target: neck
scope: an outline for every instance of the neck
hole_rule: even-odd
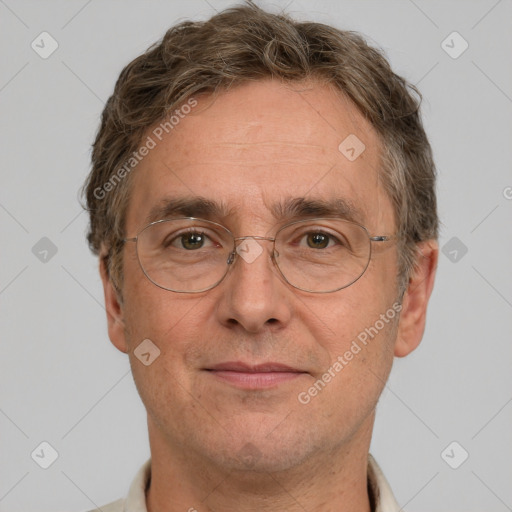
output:
[[[373,414],[367,424],[362,427],[348,443],[324,451],[318,450],[300,465],[276,472],[269,472],[262,468],[241,471],[227,469],[179,444],[175,445],[166,440],[154,424],[148,420],[152,458],[151,467],[151,482],[146,492],[147,512],[206,512],[211,511],[236,512],[302,512],[306,510],[313,512],[371,512],[367,481],[367,460],[373,420]]]

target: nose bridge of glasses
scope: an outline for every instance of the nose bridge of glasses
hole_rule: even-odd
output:
[[[273,247],[275,248],[275,237],[254,236],[249,235],[245,236],[239,237],[234,237],[235,247],[233,253],[240,253],[243,242],[247,240],[252,241],[256,242],[256,246],[259,246],[258,241],[269,241],[273,243]],[[245,253],[246,251],[241,250]],[[250,244],[250,242],[247,243]],[[247,247],[244,248],[247,249]]]
[[[235,248],[229,255],[227,260],[227,264],[230,265],[234,262],[236,254],[240,255],[246,262],[251,263],[264,250],[260,249],[256,250],[254,247],[246,246],[245,249],[241,249],[243,242],[247,240],[252,240],[256,242],[256,246],[260,246],[256,241],[269,241],[275,243],[275,237],[270,237],[251,235],[246,235],[248,236],[233,237],[235,244]],[[274,251],[271,251],[271,259],[275,261],[275,244],[274,247]],[[243,254],[248,253],[250,254]]]
[[[275,241],[275,237],[270,237],[258,236],[246,235],[248,236],[236,237],[234,238],[235,242],[241,241],[249,239],[260,240],[266,240],[274,242]]]

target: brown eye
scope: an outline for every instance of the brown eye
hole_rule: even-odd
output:
[[[309,247],[316,249],[321,249],[326,248],[329,244],[330,236],[323,233],[311,233],[307,235],[307,243]]]
[[[201,233],[188,233],[181,235],[180,240],[182,247],[188,250],[192,250],[201,248],[204,244],[205,239],[205,235]]]

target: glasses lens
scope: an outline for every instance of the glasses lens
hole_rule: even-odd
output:
[[[365,228],[352,222],[334,219],[315,219],[296,222],[281,229],[276,238],[276,262],[284,278],[293,286],[311,292],[326,292],[335,291],[348,286],[361,277],[368,265],[371,251],[369,236]]]
[[[140,263],[145,274],[154,284],[166,289],[179,292],[197,292],[206,290],[214,286],[222,279],[228,270],[227,259],[233,249],[234,243],[232,236],[226,228],[215,223],[203,220],[191,219],[177,219],[157,222],[149,225],[138,235],[137,250]]]

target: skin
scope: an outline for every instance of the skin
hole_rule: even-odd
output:
[[[306,405],[296,399],[317,381],[365,328],[373,325],[398,300],[396,281],[397,255],[394,243],[372,244],[372,260],[364,275],[353,285],[333,293],[315,294],[299,291],[283,281],[270,259],[271,242],[261,242],[264,251],[252,264],[238,258],[221,285],[199,294],[175,294],[155,286],[143,275],[137,260],[134,242],[125,244],[122,304],[102,266],[110,341],[129,356],[134,378],[147,412],[153,474],[147,496],[148,512],[200,511],[370,511],[367,487],[367,459],[377,402],[396,356],[405,356],[417,347],[423,335],[427,304],[432,290],[438,254],[436,241],[421,243],[422,256],[403,299],[400,319],[391,321]],[[214,98],[198,97],[198,106],[142,160],[131,177],[132,194],[126,217],[126,236],[133,237],[144,227],[148,211],[164,197],[201,196],[226,203],[231,215],[216,219],[236,235],[272,236],[285,221],[275,219],[268,206],[287,198],[346,198],[364,212],[364,223],[371,235],[394,234],[395,221],[391,204],[379,181],[379,140],[376,133],[348,100],[327,86],[317,83],[286,85],[269,80],[239,86]],[[297,378],[263,390],[242,390],[216,378],[204,369],[226,361],[241,361],[256,364],[273,360],[304,371]],[[356,134],[367,149],[352,163],[337,148],[349,134]],[[133,354],[137,346],[148,337],[162,352],[150,366],[144,366]]]

